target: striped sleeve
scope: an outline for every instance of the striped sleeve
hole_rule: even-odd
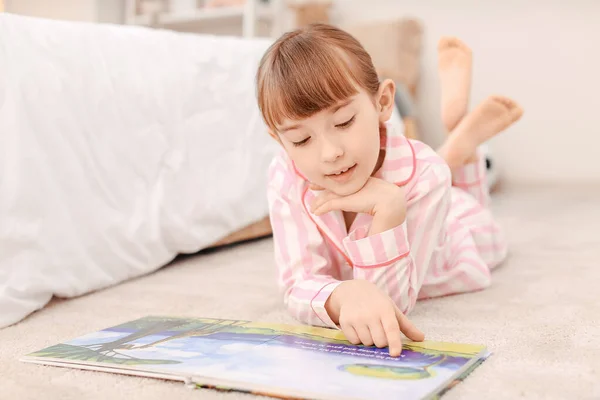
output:
[[[350,233],[344,240],[344,245],[354,265],[354,279],[363,279],[373,282],[383,291],[389,295],[402,312],[408,314],[414,307],[431,261],[439,247],[445,245],[446,238],[445,223],[450,205],[450,187],[451,179],[449,169],[444,165],[427,164],[418,174],[414,192],[407,204],[407,218],[402,224],[383,232],[369,236],[363,228]]]
[[[309,325],[338,328],[325,310],[325,304],[330,295],[340,282],[333,277],[332,264],[329,258],[324,239],[316,227],[304,212],[293,177],[288,173],[282,161],[276,159],[269,168],[268,198],[271,226],[272,224],[275,256],[279,286],[283,291],[284,303],[291,315],[301,322]]]

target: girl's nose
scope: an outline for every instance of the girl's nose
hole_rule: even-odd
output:
[[[333,162],[335,161],[344,154],[342,147],[340,144],[325,138],[322,141],[321,151],[322,157],[323,162]]]

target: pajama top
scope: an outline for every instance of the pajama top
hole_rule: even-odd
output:
[[[489,200],[483,159],[476,163],[466,165],[452,174],[444,160],[430,147],[419,141],[408,139],[388,124],[385,161],[374,176],[405,187],[407,212],[405,221],[401,225],[375,235],[367,236],[373,216],[359,213],[347,231],[342,211],[335,210],[318,217],[310,212],[310,203],[320,192],[308,189],[309,183],[295,167],[284,151],[275,156],[269,167],[268,202],[272,228],[278,281],[286,307],[297,320],[310,325],[337,328],[323,307],[331,292],[344,280],[361,279],[371,281],[388,294],[403,313],[409,314],[418,300],[428,298],[480,290],[490,286],[490,271],[506,257],[507,247],[501,231],[488,208]]]

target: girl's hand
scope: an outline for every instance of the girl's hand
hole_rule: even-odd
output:
[[[326,308],[333,321],[339,324],[341,329],[348,341],[356,345],[361,344],[368,346],[374,345],[380,348],[389,347],[389,354],[394,357],[400,355],[402,348],[401,332],[414,341],[424,341],[424,334],[413,325],[386,294],[381,291],[375,284],[362,280],[350,280],[342,283],[333,291],[326,304]]]
[[[348,212],[363,213],[374,215],[381,210],[389,211],[389,207],[400,213],[403,220],[406,212],[406,207],[405,192],[404,188],[377,178],[370,177],[365,185],[356,193],[346,196],[340,196],[330,191],[324,190],[317,196],[311,205],[311,211],[316,215],[321,215],[334,210],[340,210]],[[317,187],[311,186],[312,189],[321,189]]]

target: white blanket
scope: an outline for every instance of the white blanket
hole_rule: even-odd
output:
[[[254,83],[256,67],[270,41],[203,36],[128,27],[52,21],[0,14],[0,328],[18,321],[46,304],[52,296],[73,297],[157,270],[178,254],[196,251],[267,214],[265,194],[267,166],[277,147],[265,130],[256,105]]]

